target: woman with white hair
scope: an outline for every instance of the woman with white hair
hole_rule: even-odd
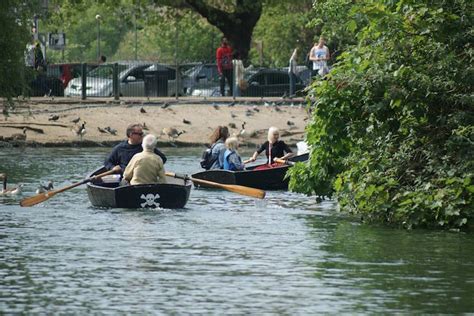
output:
[[[246,163],[255,161],[258,155],[264,151],[267,157],[267,164],[272,165],[275,158],[285,160],[294,156],[294,154],[287,144],[283,141],[279,139],[279,129],[275,127],[270,127],[268,131],[268,140],[263,144],[261,146],[253,155],[250,159],[244,162]]]
[[[134,155],[126,167],[122,178],[127,181],[132,185],[159,183],[166,183],[166,177],[162,158],[153,151],[157,143],[157,139],[154,135],[150,134],[144,137],[142,143],[143,151]]]
[[[223,166],[224,170],[237,171],[243,170],[244,168],[244,162],[243,164],[241,158],[237,152],[238,144],[239,146],[238,139],[235,137],[230,137],[226,139],[225,144],[226,148],[227,148],[224,154]]]

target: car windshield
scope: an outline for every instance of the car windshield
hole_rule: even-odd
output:
[[[113,65],[109,64],[111,65],[101,65],[98,67],[94,69],[87,74],[88,77],[102,78],[107,79],[112,79],[113,77]],[[128,68],[128,66],[119,64],[118,67],[118,73],[120,73]]]

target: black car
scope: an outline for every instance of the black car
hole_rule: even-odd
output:
[[[249,76],[245,84],[240,86],[241,90],[241,96],[277,97],[281,97],[285,95],[289,96],[290,84],[290,79],[287,71],[272,69],[262,69],[257,72]],[[296,78],[295,91],[297,95],[302,93],[305,86],[302,80],[298,75]]]

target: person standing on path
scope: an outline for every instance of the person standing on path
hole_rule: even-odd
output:
[[[230,95],[232,95],[233,84],[232,81],[233,74],[232,55],[233,54],[232,49],[229,45],[228,41],[224,36],[221,41],[221,46],[217,49],[216,54],[216,58],[218,71],[220,78],[220,92],[222,96],[225,96],[225,81],[227,80],[228,86],[229,84]]]
[[[312,77],[318,75],[324,77],[328,73],[328,69],[327,62],[330,58],[329,48],[325,44],[325,40],[323,36],[321,36],[318,43],[315,43],[313,47],[310,52],[310,56],[309,57],[312,62],[313,60],[313,66]]]
[[[292,97],[295,95],[296,83],[297,77],[296,79],[297,66],[296,57],[298,48],[295,48],[290,58],[289,63],[288,73],[289,75],[290,85],[289,96]]]

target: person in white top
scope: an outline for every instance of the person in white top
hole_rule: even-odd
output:
[[[315,43],[310,52],[309,58],[313,63],[313,69],[312,76],[320,75],[321,77],[325,76],[328,72],[327,62],[330,58],[329,48],[325,45],[325,39],[321,36],[318,43]]]

